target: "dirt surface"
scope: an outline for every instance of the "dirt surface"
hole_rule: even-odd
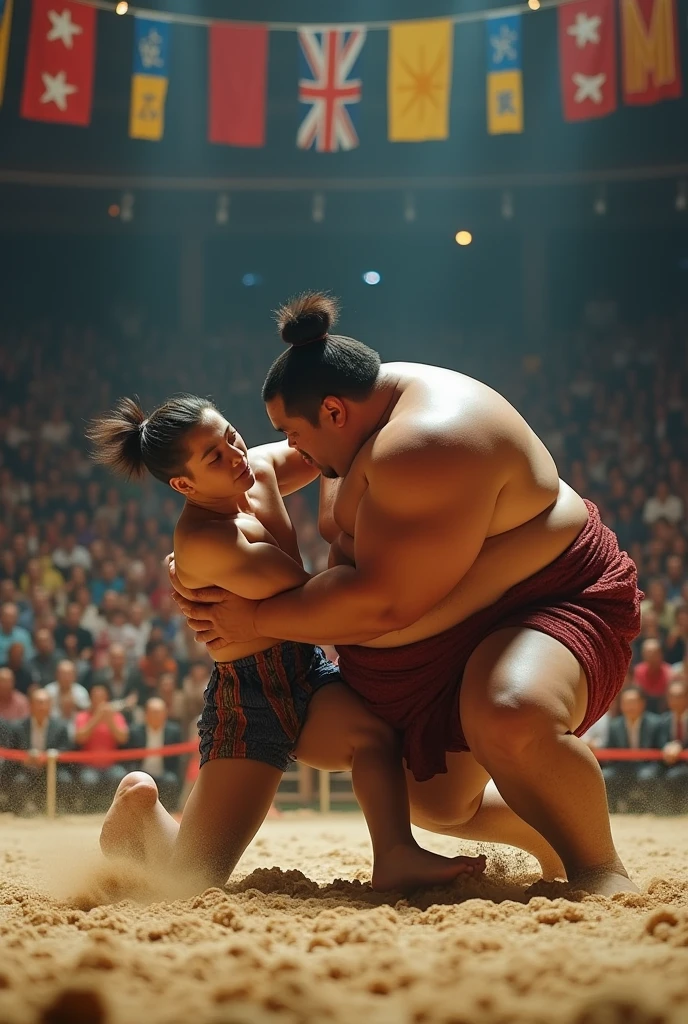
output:
[[[536,876],[531,859],[507,848],[482,847],[417,833],[423,844],[440,852],[488,853],[487,878],[416,894],[415,898],[383,897],[370,891],[369,843],[362,819],[355,815],[291,815],[266,823],[225,890],[213,889],[190,901],[148,905],[118,900],[130,880],[103,866],[97,850],[98,820],[74,819],[52,823],[0,817],[0,1017],[2,1024],[122,1024],[339,1022],[361,1024],[658,1024],[688,1022],[688,819],[617,818],[614,828],[622,855],[643,891],[638,895],[563,898],[557,885],[544,886],[536,897],[525,892]]]

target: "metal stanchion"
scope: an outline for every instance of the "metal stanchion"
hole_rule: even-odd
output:
[[[328,813],[331,807],[330,792],[330,772],[319,770],[319,808],[321,813]]]
[[[58,750],[51,749],[46,752],[47,757],[46,768],[46,814],[49,819],[54,819],[56,815],[57,764]]]

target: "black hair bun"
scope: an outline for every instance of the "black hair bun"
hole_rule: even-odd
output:
[[[325,339],[331,327],[337,322],[338,306],[336,299],[323,293],[312,292],[300,295],[283,306],[277,311],[276,318],[281,337],[284,342],[297,347]]]

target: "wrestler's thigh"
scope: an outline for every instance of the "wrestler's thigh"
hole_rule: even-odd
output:
[[[538,631],[522,627],[513,627],[495,632],[482,641],[470,658],[464,672],[460,694],[460,712],[463,731],[471,750],[478,755],[482,744],[496,738],[500,742],[509,740],[511,731],[531,726],[535,731],[548,724],[559,733],[572,732],[582,723],[587,709],[588,687],[586,676],[574,655],[563,645],[552,637]]]
[[[413,824],[432,832],[454,832],[457,827],[472,819],[480,806],[485,787],[490,778],[487,772],[478,763],[470,752],[460,753],[446,753],[447,773],[435,776],[427,781],[417,783],[410,771],[406,771],[407,785],[411,810],[411,820]]]
[[[378,742],[388,744],[393,731],[388,725],[370,711],[356,693],[344,684],[336,682],[328,684],[316,692],[310,702],[307,717],[296,746],[295,755],[299,762],[324,771],[345,771],[351,769],[354,749],[362,744]]]

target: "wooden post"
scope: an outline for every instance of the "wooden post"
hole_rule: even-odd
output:
[[[47,750],[46,775],[46,814],[49,819],[54,819],[56,815],[57,764],[58,751],[54,749]]]
[[[329,813],[331,808],[330,791],[330,772],[319,770],[319,808],[321,813]]]

